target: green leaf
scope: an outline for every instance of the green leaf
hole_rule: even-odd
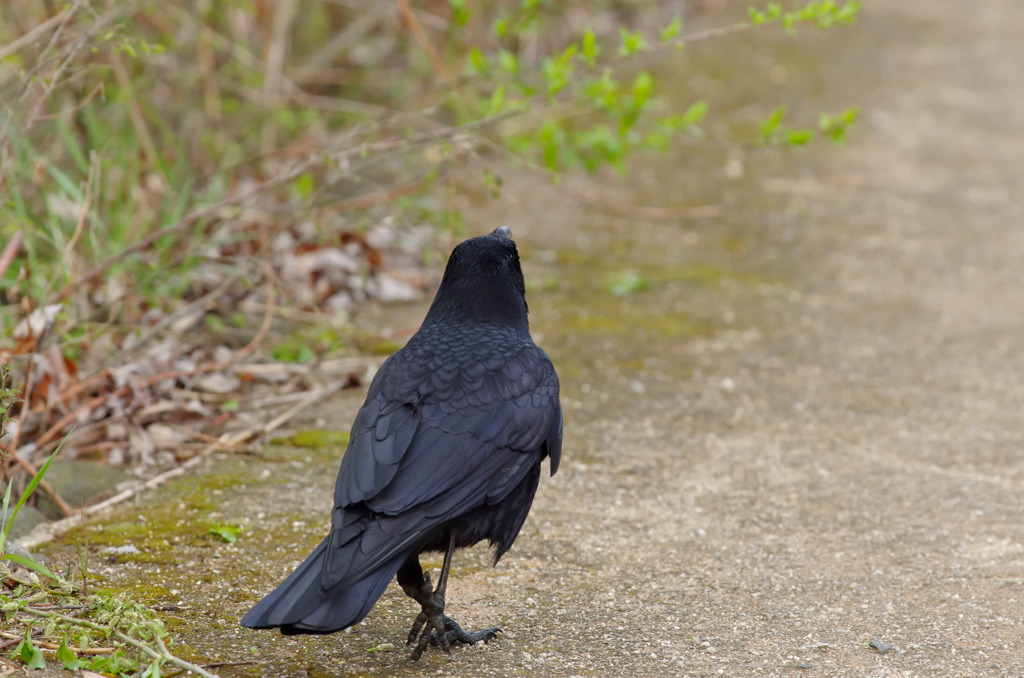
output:
[[[113,654],[106,656],[101,656],[91,659],[88,664],[84,667],[90,670],[117,675],[135,672],[138,667],[138,663],[129,657],[124,656],[124,652],[122,648],[118,648]]]
[[[292,187],[295,197],[300,199],[307,198],[312,194],[316,186],[316,179],[312,172],[307,172],[298,176],[293,182]]]
[[[681,127],[691,127],[696,125],[702,121],[708,110],[708,102],[705,100],[699,100],[690,105],[682,115],[681,120]]]
[[[482,50],[478,47],[474,47],[469,50],[466,69],[469,75],[474,76],[485,76],[490,70],[490,66]]]
[[[552,170],[559,169],[566,144],[565,133],[556,120],[547,120],[539,127],[537,138],[541,152],[541,164],[546,168]]]
[[[792,146],[801,146],[805,145],[813,139],[814,134],[813,130],[807,129],[801,130],[787,130],[785,134],[786,143]]]
[[[576,45],[570,45],[563,53],[553,58],[549,57],[542,60],[542,71],[546,79],[549,98],[554,102],[554,96],[568,85],[574,71],[572,60],[576,53],[577,49]]]
[[[623,56],[627,56],[643,50],[648,47],[641,31],[632,33],[624,28],[620,28],[620,33],[621,43],[619,49],[619,54]]]
[[[316,352],[311,347],[304,343],[299,343],[296,341],[290,341],[284,343],[278,344],[270,348],[270,355],[276,360],[283,362],[303,363],[303,364],[315,362],[317,358]]]
[[[633,86],[633,107],[638,110],[642,108],[647,102],[653,92],[654,84],[653,79],[649,73],[645,71],[641,71],[634,79]]]
[[[818,128],[822,133],[832,141],[836,143],[844,143],[848,129],[856,122],[859,112],[857,108],[850,108],[845,110],[838,114],[832,115],[823,112],[819,115]]]
[[[509,26],[509,20],[507,16],[497,18],[492,27],[492,31],[497,38],[503,38],[508,34]]]
[[[517,75],[519,72],[519,62],[516,56],[511,52],[507,50],[500,50],[498,57],[498,63],[502,71],[511,75]]]
[[[761,121],[760,126],[761,137],[760,142],[767,143],[774,141],[777,135],[784,115],[786,110],[785,107],[780,107],[773,110],[771,114],[765,120]]]
[[[596,39],[595,35],[591,29],[587,28],[582,37],[580,51],[589,66],[592,67],[596,64],[596,59],[599,53],[599,49],[596,43]]]
[[[626,152],[626,148],[620,136],[614,133],[608,126],[602,125],[575,135],[574,142],[580,150],[581,159],[587,172],[595,172],[603,163],[609,163],[616,167],[620,166]]]
[[[83,664],[78,658],[76,654],[68,647],[66,636],[61,643],[57,650],[57,657],[62,662],[64,669],[71,671],[75,671],[81,668]]]
[[[663,129],[656,129],[647,133],[641,142],[644,149],[656,151],[665,151],[669,147],[670,135]]]
[[[455,25],[460,27],[466,25],[469,19],[469,13],[466,7],[466,0],[449,0],[449,6],[452,12],[452,20]]]
[[[681,33],[682,27],[682,21],[680,16],[676,15],[671,22],[661,30],[660,37],[663,42],[668,41],[676,37]]]
[[[855,22],[858,13],[861,7],[861,3],[858,1],[850,1],[836,12],[835,17],[838,22],[851,24]]]
[[[588,82],[584,88],[584,93],[599,110],[607,110],[613,107],[616,103],[618,91],[618,84],[615,80],[611,68],[605,68],[600,78]]]
[[[491,96],[488,106],[488,116],[495,115],[503,111],[505,102],[505,89],[504,84],[499,84]]]
[[[608,289],[613,295],[620,296],[626,296],[646,290],[649,286],[649,281],[644,277],[634,271],[624,271],[617,274],[609,285]]]
[[[162,678],[163,676],[162,669],[163,659],[158,659],[153,662],[145,669],[141,675],[141,678]]]
[[[21,658],[27,668],[35,670],[46,668],[46,663],[42,651],[33,643],[30,634],[32,629],[28,629],[25,636],[15,649],[15,654]]]
[[[240,526],[221,525],[217,525],[210,528],[207,533],[221,537],[222,540],[228,543],[232,543],[236,542],[239,534],[245,530],[245,528]]]

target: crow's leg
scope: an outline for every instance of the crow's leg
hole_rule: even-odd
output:
[[[444,614],[446,588],[455,542],[454,535],[451,536],[436,588],[432,587],[430,575],[423,571],[417,555],[410,555],[399,569],[397,575],[398,581],[405,593],[421,605],[421,609],[408,635],[407,644],[417,643],[410,658],[418,661],[429,644],[439,645],[450,655],[450,642],[459,642],[472,645],[480,641],[486,642],[495,637],[502,629],[495,627],[479,632],[468,632],[463,630],[458,623]]]
[[[401,566],[397,572],[397,580],[405,594],[420,604],[421,608],[407,637],[407,645],[413,644],[419,637],[421,631],[428,620],[428,608],[433,606],[434,592],[429,572],[424,572],[420,564],[418,554],[411,554]]]

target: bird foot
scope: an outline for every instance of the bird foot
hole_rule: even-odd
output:
[[[446,640],[450,643],[456,642],[473,646],[478,642],[482,642],[486,643],[497,637],[497,634],[502,632],[501,627],[492,627],[484,630],[473,632],[464,630],[455,620],[447,616],[443,616]],[[435,633],[431,639],[431,644],[435,646],[439,644]]]
[[[455,643],[474,645],[482,640],[485,644],[502,631],[498,626],[475,632],[466,631],[453,619],[444,614],[445,602],[443,594],[433,590],[429,574],[425,573],[417,599],[422,608],[408,635],[407,645],[417,643],[410,656],[410,660],[417,661],[429,645],[440,646],[446,653],[451,654],[450,644]]]
[[[439,620],[433,615],[422,622],[418,617],[410,633],[408,644],[417,643],[409,659],[415,661],[419,659],[428,646],[442,647],[446,653],[451,654],[451,644],[460,643],[472,646],[481,641],[486,643],[495,638],[503,630],[499,627],[493,627],[479,631],[466,631],[453,618],[441,614]]]

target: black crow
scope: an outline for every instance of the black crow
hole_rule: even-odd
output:
[[[422,326],[403,348],[386,360],[370,384],[366,400],[355,419],[336,483],[331,532],[287,580],[259,602],[240,622],[250,628],[280,627],[283,634],[328,633],[352,626],[365,617],[395,575],[404,592],[422,607],[408,635],[408,644],[416,643],[411,658],[417,660],[432,641],[450,653],[449,642],[473,643],[493,639],[501,628],[469,633],[444,614],[446,587],[453,551],[486,540],[494,547],[494,563],[512,546],[529,512],[541,475],[541,461],[548,456],[552,476],[557,470],[563,438],[558,377],[547,355],[535,345],[529,333],[524,281],[516,246],[506,226],[484,236],[470,239],[456,246]],[[421,568],[419,555],[431,551],[445,552],[437,586]]]

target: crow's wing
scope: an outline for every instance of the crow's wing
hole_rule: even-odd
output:
[[[553,473],[559,460],[562,428],[557,376],[546,354],[533,344],[522,344],[517,350],[489,364],[480,361],[458,368],[448,365],[428,371],[404,369],[399,362],[390,360],[381,368],[354,423],[352,435],[339,472],[324,581],[326,587],[357,578],[402,550],[432,527],[479,506],[502,500],[544,456],[550,456]],[[344,547],[358,541],[358,557]],[[395,369],[401,369],[401,384],[396,387]]]
[[[519,459],[530,464],[550,454],[553,470],[557,465],[561,443],[561,414],[558,401],[558,379],[548,358],[539,347],[529,344],[492,366],[477,362],[465,368],[435,369],[424,375],[410,369],[405,376],[406,388],[382,387],[389,379],[384,365],[354,423],[351,440],[342,462],[335,491],[335,507],[361,504],[378,513],[396,515],[454,493],[460,485],[475,477],[474,488],[491,487],[488,498],[496,502],[503,494],[504,480],[513,481],[522,477]]]

